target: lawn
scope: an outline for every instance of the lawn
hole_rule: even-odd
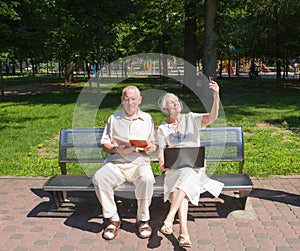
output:
[[[231,126],[242,126],[244,131],[245,145],[245,162],[244,171],[251,176],[266,177],[273,175],[285,175],[300,174],[300,135],[300,89],[292,86],[286,88],[273,80],[256,80],[254,81],[233,79],[235,80],[220,80],[221,92],[221,99],[226,118],[226,125]],[[64,88],[51,88],[46,92],[41,91],[28,95],[9,95],[4,101],[0,102],[0,138],[1,142],[0,149],[0,176],[50,176],[60,172],[57,159],[58,143],[59,132],[61,128],[68,128],[72,127],[74,109],[81,91],[81,85],[77,84]],[[100,109],[94,104],[90,105],[92,110],[97,110],[94,126],[104,126],[109,115],[119,106],[121,89],[125,84],[117,84],[110,90],[111,84],[103,84],[102,87],[106,95],[101,104]],[[149,81],[143,81],[135,80],[132,84],[138,85],[142,90],[153,89],[166,89],[181,96],[184,102],[188,104],[195,112],[203,109],[193,94],[174,85],[166,86],[157,79]],[[19,78],[7,81],[6,86],[17,85],[28,89],[31,85]],[[237,167],[233,164],[222,164],[217,169],[220,173],[237,171]],[[157,125],[164,119],[158,110],[149,110]],[[45,81],[37,78],[34,87],[49,86],[49,80]],[[77,173],[82,171],[79,165],[73,165],[68,168],[69,173]],[[98,92],[94,91],[92,95],[97,98]],[[157,167],[153,167],[157,173]]]

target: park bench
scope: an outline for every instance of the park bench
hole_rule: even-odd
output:
[[[59,148],[59,165],[61,169],[61,174],[53,176],[47,180],[43,186],[43,190],[51,193],[57,209],[63,208],[68,192],[72,192],[95,191],[91,179],[92,174],[80,175],[67,175],[67,163],[80,163],[84,164],[93,163],[102,163],[106,155],[102,149],[100,144],[100,140],[103,132],[103,128],[82,128],[80,129],[62,129],[60,133]],[[213,128],[200,129],[201,146],[205,146],[205,157],[207,165],[220,162],[237,162],[239,168],[238,172],[229,174],[212,174],[211,177],[224,183],[223,191],[233,191],[235,196],[241,201],[241,208],[244,209],[248,196],[252,190],[253,184],[249,176],[243,173],[244,159],[244,147],[243,132],[241,127],[217,127]],[[163,197],[163,184],[164,174],[155,177],[154,192],[155,197]],[[134,185],[130,182],[126,182],[115,189],[116,193],[134,193]],[[157,155],[152,155],[150,160],[157,163]]]

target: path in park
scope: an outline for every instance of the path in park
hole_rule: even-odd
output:
[[[100,208],[93,193],[79,194],[73,194],[72,198],[78,201],[76,209],[73,213],[58,214],[48,213],[53,207],[53,203],[48,194],[42,191],[42,186],[46,179],[40,178],[0,177],[0,250],[11,250],[15,251],[32,250],[59,250],[64,251],[79,250],[135,251],[148,250],[185,250],[178,247],[176,239],[178,235],[178,224],[174,225],[174,235],[165,236],[158,231],[167,212],[168,204],[164,204],[160,199],[154,199],[151,208],[153,234],[151,238],[142,240],[137,237],[134,221],[136,207],[134,201],[124,200],[119,200],[118,204],[122,218],[122,226],[116,239],[112,241],[106,241],[102,239],[101,234],[104,226]],[[291,176],[266,179],[253,179],[254,189],[248,200],[246,210],[239,210],[236,201],[227,195],[222,195],[221,199],[214,200],[210,199],[201,199],[200,207],[191,207],[188,222],[193,246],[190,250],[242,251],[240,250],[253,251],[259,250],[266,251],[295,251],[300,250],[300,176]]]

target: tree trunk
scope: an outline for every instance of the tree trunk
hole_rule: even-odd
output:
[[[279,58],[276,62],[276,79],[279,80],[281,79],[281,61]]]
[[[88,77],[88,80],[90,80],[91,72],[91,66],[89,62],[87,61],[86,60],[85,64]]]
[[[66,64],[65,67],[65,86],[66,88],[68,83],[69,84],[73,82],[73,62],[70,62]]]
[[[162,62],[163,78],[163,82],[166,82],[168,75],[168,62],[167,58],[168,59],[166,54],[162,54]],[[155,61],[152,63],[155,64]],[[152,67],[153,69],[153,66]]]
[[[288,78],[288,72],[289,66],[288,59],[285,59],[285,77]]]
[[[220,80],[222,77],[222,73],[223,65],[223,61],[224,60],[220,59],[220,63],[219,70]]]
[[[4,85],[2,75],[2,62],[0,62],[0,83],[1,95],[0,100],[3,100],[4,98]]]
[[[19,66],[21,75],[23,73],[23,69],[22,64],[23,60],[21,58],[20,61]]]
[[[215,31],[215,20],[217,9],[217,0],[205,0],[205,18],[204,31],[203,62],[203,73],[207,76],[212,76],[216,78],[217,53],[216,43],[217,37],[217,35]]]
[[[228,59],[228,63],[227,67],[228,75],[229,79],[231,76],[231,61],[232,60]]]
[[[197,76],[196,67],[197,53],[196,30],[196,1],[194,0],[190,0],[185,2],[185,12],[186,20],[185,18],[184,39],[184,61],[185,59],[184,66],[184,84],[189,86],[192,87],[196,87],[196,74]]]
[[[239,79],[240,75],[240,70],[239,72],[240,66],[240,61],[239,57],[237,57],[236,62],[236,75]]]
[[[62,70],[62,64],[60,59],[58,59],[58,78],[60,79],[61,78]]]
[[[35,69],[36,65],[35,67],[35,62],[33,58],[31,59],[32,71],[32,76],[35,77],[35,73],[36,71]]]

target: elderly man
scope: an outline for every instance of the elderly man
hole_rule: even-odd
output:
[[[152,229],[149,223],[150,218],[149,207],[152,201],[154,177],[150,164],[149,154],[157,151],[157,139],[155,125],[151,116],[147,113],[143,112],[139,109],[142,99],[139,89],[135,86],[128,86],[123,89],[121,99],[123,110],[115,113],[111,115],[105,127],[101,142],[103,149],[107,152],[112,154],[105,160],[104,166],[97,171],[93,178],[96,194],[102,206],[103,214],[104,218],[109,218],[109,223],[103,232],[102,237],[107,240],[113,240],[117,235],[121,224],[114,198],[114,188],[118,186],[127,180],[133,182],[135,186],[135,194],[137,201],[137,215],[136,224],[139,238],[149,238],[152,233]],[[146,141],[146,145],[142,149],[135,146],[130,143],[130,139],[137,139]]]

